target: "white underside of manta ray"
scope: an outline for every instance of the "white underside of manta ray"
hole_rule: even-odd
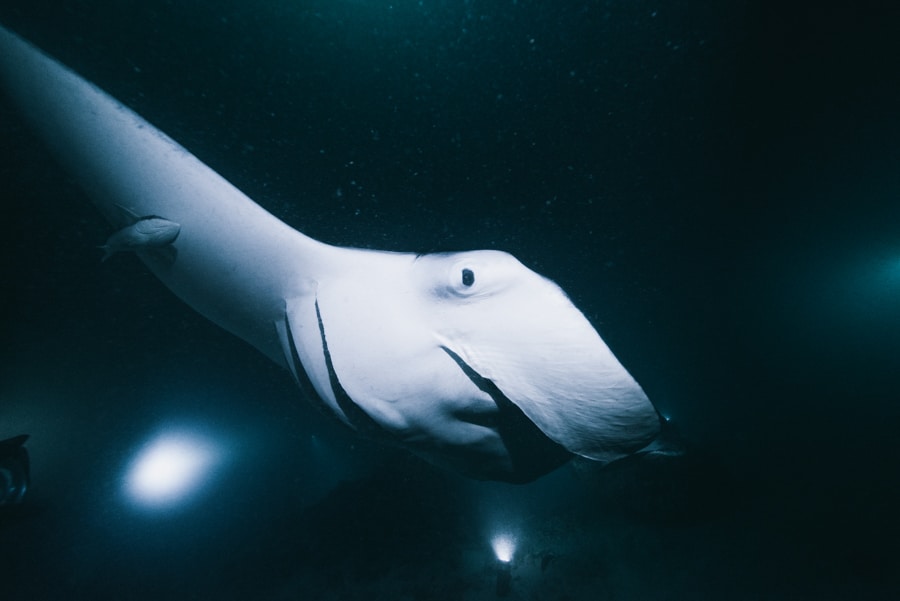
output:
[[[433,462],[476,478],[526,482],[555,468],[573,454],[607,463],[635,453],[651,443],[661,429],[657,413],[645,394],[587,320],[556,284],[525,267],[511,255],[493,250],[423,255],[334,247],[306,237],[268,213],[174,141],[114,99],[7,30],[0,28],[0,80],[4,89],[118,232],[107,242],[107,251],[132,250],[167,287],[202,315],[250,343],[287,370],[328,412],[366,436],[397,443]]]

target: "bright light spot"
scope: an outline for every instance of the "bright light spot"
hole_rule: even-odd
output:
[[[504,563],[510,562],[513,556],[515,549],[515,540],[510,534],[498,534],[493,537],[491,541],[491,545],[498,560]]]
[[[140,505],[157,508],[169,507],[178,503],[197,490],[207,481],[211,471],[221,461],[221,452],[208,440],[196,435],[181,433],[165,433],[156,438],[144,447],[131,465],[126,478],[126,488],[130,497]]]

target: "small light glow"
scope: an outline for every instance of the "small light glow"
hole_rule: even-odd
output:
[[[510,535],[505,533],[496,535],[492,538],[491,545],[498,560],[504,563],[509,563],[512,559],[515,549],[515,539]]]
[[[126,479],[126,491],[134,501],[143,506],[156,508],[169,507],[182,501],[206,482],[211,471],[220,460],[221,453],[212,443],[200,436],[182,433],[165,433],[154,439],[142,449],[130,467]]]

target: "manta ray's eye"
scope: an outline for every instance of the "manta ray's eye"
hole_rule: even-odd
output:
[[[467,287],[470,287],[474,284],[475,278],[474,272],[470,269],[464,268],[461,273],[462,277],[462,284]]]

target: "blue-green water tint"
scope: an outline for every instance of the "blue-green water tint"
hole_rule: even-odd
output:
[[[525,488],[469,482],[350,435],[305,405],[285,373],[186,309],[129,256],[98,263],[107,228],[7,104],[0,104],[0,176],[4,210],[0,437],[29,431],[34,480],[29,506],[0,518],[2,598],[103,597],[478,599],[494,597],[491,539],[497,529],[516,531],[512,595],[537,599],[673,598],[889,598],[897,595],[897,399],[900,347],[899,206],[900,123],[895,14],[865,2],[839,10],[819,4],[596,2],[234,2],[5,2],[1,20],[137,110],[271,211],[311,236],[331,243],[397,250],[505,249],[564,286],[658,405],[675,419],[698,457],[689,465],[635,465],[599,473],[579,462]],[[120,500],[122,475],[142,443],[161,425],[197,422],[231,444],[231,460],[195,503],[161,517],[136,512]]]

